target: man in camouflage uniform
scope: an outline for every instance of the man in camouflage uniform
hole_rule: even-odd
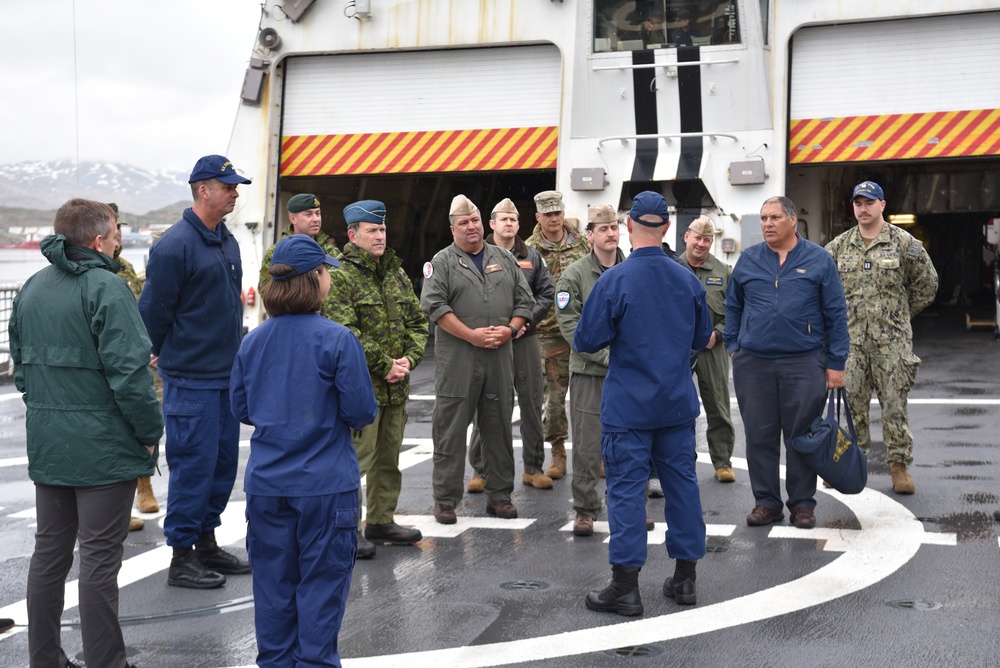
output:
[[[735,430],[731,417],[728,379],[729,375],[729,357],[721,340],[725,327],[725,296],[732,270],[726,263],[714,257],[710,252],[715,236],[715,227],[708,217],[702,216],[692,221],[684,235],[686,251],[680,259],[682,264],[691,270],[699,279],[706,291],[707,301],[712,317],[713,330],[709,343],[700,352],[694,369],[697,376],[699,389],[707,420],[707,438],[710,455],[718,482],[735,482],[731,459],[735,444]]]
[[[581,353],[572,349],[573,337],[584,305],[598,279],[606,269],[625,260],[624,254],[619,248],[619,225],[616,209],[609,204],[588,208],[587,238],[593,247],[592,251],[566,268],[560,277],[557,290],[556,315],[561,334],[571,347],[569,363],[570,377],[569,385],[571,418],[574,434],[572,485],[573,506],[576,512],[573,528],[573,535],[584,537],[594,535],[593,523],[600,513],[602,502],[597,486],[602,463],[601,450],[602,433],[600,415],[603,386],[607,374],[610,351],[606,348],[594,353]]]
[[[455,241],[424,264],[421,307],[435,325],[435,402],[432,420],[434,517],[439,524],[456,524],[455,506],[463,499],[467,428],[476,416],[482,433],[488,514],[505,519],[517,518],[517,510],[509,500],[513,487],[514,465],[511,422],[514,387],[514,367],[511,341],[531,318],[534,299],[525,276],[510,251],[485,243],[480,210],[462,194],[453,198],[449,213],[450,229]]]
[[[552,479],[560,478],[566,474],[566,456],[564,443],[568,435],[568,425],[565,406],[569,380],[569,361],[570,347],[560,332],[553,307],[537,327],[540,348],[545,368],[543,422],[545,440],[551,444],[551,463],[544,473]],[[574,262],[590,253],[591,247],[585,236],[566,222],[562,194],[556,191],[544,191],[534,196],[537,223],[531,236],[526,240],[526,244],[540,252],[548,267],[554,282],[558,284],[562,271]]]
[[[552,307],[555,290],[550,273],[538,251],[527,246],[517,235],[519,228],[519,214],[513,202],[507,197],[496,205],[491,214],[490,223],[493,233],[486,237],[486,242],[506,249],[513,254],[531,289],[535,302],[532,312],[532,319],[513,341],[515,386],[520,414],[523,465],[522,484],[540,489],[550,489],[553,485],[552,479],[543,473],[544,459],[544,435],[542,427],[542,373],[540,351],[535,328]],[[482,436],[476,420],[469,448],[469,461],[475,474],[466,487],[469,493],[484,492],[486,482],[482,453]]]
[[[349,205],[344,209],[349,241],[340,257],[340,270],[331,272],[331,288],[324,302],[323,315],[351,329],[362,344],[379,408],[375,422],[353,436],[362,476],[366,476],[367,512],[364,532],[359,537],[358,558],[373,558],[377,542],[393,545],[411,544],[423,539],[420,530],[395,524],[394,518],[402,483],[399,458],[407,416],[406,406],[409,392],[409,374],[423,358],[428,333],[426,321],[411,283],[394,251],[386,246],[386,207],[381,201],[363,200]]]
[[[912,461],[913,438],[908,426],[907,395],[914,382],[920,360],[912,351],[911,319],[934,301],[938,284],[938,276],[922,243],[907,232],[885,221],[883,215],[886,204],[882,187],[866,180],[854,188],[852,199],[857,226],[841,234],[827,245],[837,264],[847,301],[850,351],[846,367],[846,388],[860,447],[867,452],[870,446],[869,411],[871,394],[875,390],[882,410],[883,430],[894,493],[912,494],[916,487],[907,470]]]
[[[117,232],[117,245],[113,258],[121,266],[117,273],[128,285],[137,301],[141,295],[144,281],[137,275],[133,266],[128,260],[121,256],[123,250],[122,241],[122,222],[118,207],[115,202],[107,204],[114,212],[116,216]],[[147,513],[154,513],[159,511],[159,506],[152,489],[150,477],[146,476],[137,478],[137,501],[140,512]],[[144,528],[144,521],[134,515],[130,517],[129,531],[136,531]],[[154,372],[154,387],[159,377]],[[162,394],[162,390],[158,394],[159,399]]]
[[[293,234],[305,234],[316,240],[327,254],[339,260],[341,255],[334,241],[321,229],[322,221],[320,203],[315,195],[304,193],[293,196],[289,200],[287,206],[290,224],[282,230],[278,241]],[[259,276],[258,291],[263,292],[264,287],[270,280],[269,269],[274,250],[273,245],[265,253],[263,258]]]

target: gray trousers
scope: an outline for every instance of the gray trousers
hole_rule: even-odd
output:
[[[87,665],[111,668],[124,668],[126,664],[125,646],[118,618],[119,592],[117,578],[122,562],[136,480],[92,487],[61,487],[36,484],[37,526],[34,551],[30,561],[27,586],[28,642],[31,668],[64,668],[68,659],[60,644],[60,620],[63,612],[65,581],[73,563],[73,547],[79,538],[79,603],[84,657]]]
[[[602,506],[601,497],[597,490],[601,461],[601,439],[602,433],[600,417],[602,390],[605,378],[601,376],[594,376],[571,373],[569,387],[572,442],[572,489],[574,510],[595,518],[599,516]]]
[[[543,473],[544,455],[544,439],[542,427],[542,403],[543,399],[542,366],[537,336],[533,335],[513,341],[514,375],[514,386],[517,397],[520,414],[520,430],[522,441],[522,458],[525,473]],[[485,477],[482,452],[482,440],[477,414],[469,446],[469,462],[476,475]]]

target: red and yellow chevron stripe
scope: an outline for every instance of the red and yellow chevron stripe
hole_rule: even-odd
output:
[[[799,164],[945,158],[1000,155],[1000,109],[975,110],[791,120],[790,125],[789,160],[791,164]]]
[[[417,173],[546,169],[554,169],[557,161],[558,127],[492,129],[295,136],[283,136],[281,158],[281,176],[293,176]]]

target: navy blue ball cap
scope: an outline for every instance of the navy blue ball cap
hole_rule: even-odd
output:
[[[348,225],[363,222],[375,223],[380,225],[385,224],[386,208],[383,202],[375,200],[362,200],[348,205],[344,209],[344,214],[345,220]]]
[[[251,180],[239,175],[233,165],[226,157],[219,155],[210,155],[202,157],[198,160],[189,178],[189,183],[210,179],[215,179],[227,184],[250,184]]]
[[[658,227],[669,222],[669,214],[666,202],[661,194],[651,191],[644,191],[635,196],[629,216],[633,221],[648,227]],[[654,221],[642,220],[642,216],[656,216],[660,220]]]
[[[852,196],[852,201],[858,197],[863,197],[875,200],[885,200],[883,189],[876,183],[869,181],[865,181],[855,186]]]
[[[291,266],[294,271],[283,276],[273,276],[273,280],[280,282],[292,277],[304,274],[324,264],[334,267],[340,267],[338,260],[328,255],[316,241],[307,235],[295,234],[287,237],[278,242],[272,256],[272,264],[285,264]]]

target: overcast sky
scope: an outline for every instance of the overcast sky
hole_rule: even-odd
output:
[[[208,153],[225,153],[238,107],[243,76],[252,53],[261,11],[261,0],[75,0],[0,0],[4,45],[0,76],[0,164],[32,160],[114,161],[149,169],[190,169],[197,158]]]

